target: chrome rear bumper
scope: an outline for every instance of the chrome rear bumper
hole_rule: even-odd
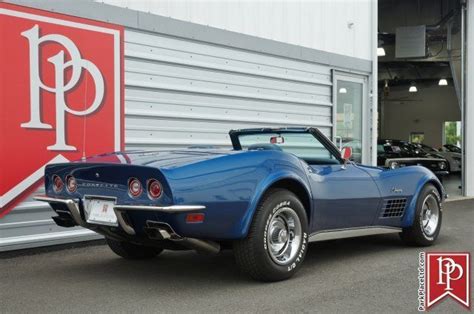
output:
[[[33,197],[35,200],[40,201],[51,203],[58,203],[66,205],[72,217],[76,223],[77,224],[81,226],[85,227],[86,225],[85,221],[82,219],[78,204],[79,200],[69,199],[63,199],[53,198],[46,196],[39,195]]]
[[[115,205],[114,208],[118,223],[125,232],[130,235],[134,235],[135,231],[124,216],[124,211],[153,211],[171,213],[178,213],[203,210],[207,207],[200,205],[182,205],[160,206],[134,205]],[[82,217],[79,207],[79,199],[68,199],[56,198],[43,195],[38,195],[33,197],[35,200],[50,203],[58,203],[66,205],[71,214],[72,217],[76,224],[85,227],[89,225]]]

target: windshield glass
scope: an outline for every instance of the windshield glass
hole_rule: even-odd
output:
[[[337,159],[310,133],[286,133],[270,133],[248,134],[239,135],[239,139],[242,149],[253,150],[280,150],[293,154],[309,163],[338,163]]]

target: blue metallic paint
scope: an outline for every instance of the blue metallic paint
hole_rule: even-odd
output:
[[[344,168],[339,165],[328,165],[320,166],[316,165],[310,166],[313,170],[310,176],[311,185],[314,199],[313,216],[313,231],[317,231],[329,229],[335,229],[366,226],[372,225],[376,212],[380,207],[380,195],[378,187],[371,176],[361,167],[354,164],[349,164]]]

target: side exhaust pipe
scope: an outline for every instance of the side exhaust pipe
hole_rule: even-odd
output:
[[[215,242],[211,241],[198,239],[194,238],[182,237],[177,234],[168,224],[160,222],[152,221],[146,221],[147,227],[143,228],[145,232],[150,239],[157,240],[169,240],[180,244],[183,246],[196,251],[199,253],[210,254],[215,254],[219,253],[221,248],[219,244]]]
[[[219,253],[221,248],[219,244],[215,242],[209,241],[193,238],[182,238],[181,243],[188,248],[196,250],[198,252],[208,254],[215,254]]]

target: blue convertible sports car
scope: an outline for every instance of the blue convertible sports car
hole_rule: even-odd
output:
[[[441,183],[431,171],[421,166],[387,169],[359,165],[349,161],[350,149],[344,149],[342,154],[333,143],[316,128],[265,128],[229,131],[233,149],[192,148],[176,150],[120,152],[92,157],[84,161],[46,166],[45,177],[46,195],[35,198],[49,203],[58,216],[52,217],[58,225],[65,227],[82,226],[104,235],[112,251],[125,258],[151,258],[165,249],[192,249],[199,252],[216,253],[222,248],[232,248],[240,268],[257,280],[274,281],[289,278],[300,268],[308,248],[308,242],[390,232],[399,233],[402,240],[409,244],[426,246],[434,243],[440,231],[442,217],[441,204],[445,196]]]

